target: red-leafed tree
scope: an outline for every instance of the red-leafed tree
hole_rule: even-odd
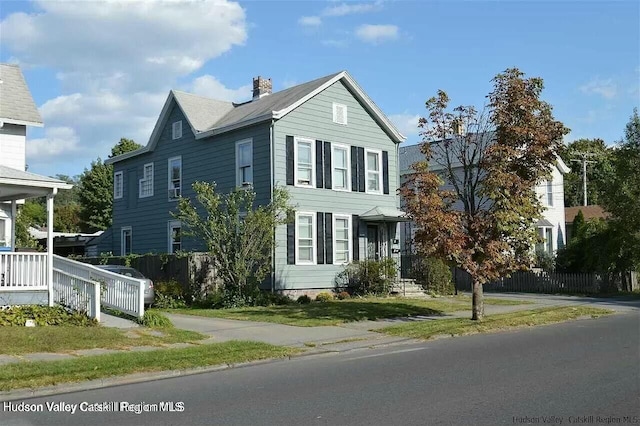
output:
[[[544,85],[541,78],[526,78],[522,72],[513,67],[493,78],[494,87],[488,98],[488,106],[481,112],[470,106],[460,106],[448,112],[449,98],[443,90],[426,102],[428,117],[419,119],[423,138],[421,150],[426,159],[413,165],[413,171],[399,190],[406,201],[406,209],[416,224],[414,242],[419,252],[425,255],[434,255],[452,263],[470,274],[473,286],[472,319],[481,320],[484,314],[482,285],[521,268],[527,268],[531,263],[532,249],[539,237],[534,225],[544,209],[535,193],[535,186],[549,176],[564,134],[569,130],[553,117],[551,105],[539,99]]]

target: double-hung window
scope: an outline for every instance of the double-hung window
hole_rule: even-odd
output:
[[[365,150],[366,188],[366,192],[371,193],[381,193],[382,170],[381,165],[381,151]]]
[[[303,138],[295,138],[295,185],[297,186],[314,187],[315,165],[315,159],[314,140]]]
[[[552,181],[548,180],[547,182],[546,180],[546,192],[547,206],[553,206],[553,185]]]
[[[236,142],[236,182],[237,186],[246,187],[253,183],[253,158],[252,139],[247,139]]]
[[[124,256],[128,255],[132,253],[132,227],[121,227],[121,255]]]
[[[153,163],[146,163],[143,168],[143,177],[139,181],[139,198],[149,197],[153,196],[154,189],[153,184],[154,174],[154,170]]]
[[[170,221],[168,225],[168,250],[170,254],[178,252],[181,248],[181,221]]]
[[[348,264],[351,260],[351,253],[350,249],[351,245],[351,217],[346,215],[336,215],[333,216],[334,220],[333,229],[333,251],[334,249],[333,258],[333,264]]]
[[[316,242],[315,219],[315,214],[311,213],[297,212],[296,217],[296,264],[315,264],[316,254]]]
[[[121,199],[123,196],[123,173],[124,172],[120,171],[114,173],[114,199]]]
[[[6,237],[7,233],[6,228],[7,220],[4,219],[0,219],[0,247],[5,247],[9,245]]]
[[[181,196],[181,180],[182,168],[181,157],[179,156],[177,157],[173,157],[168,160],[168,198],[171,202],[171,200],[175,200]]]
[[[349,169],[350,159],[350,152],[347,146],[341,145],[333,144],[332,160],[333,166],[332,187],[336,190],[350,191]]]

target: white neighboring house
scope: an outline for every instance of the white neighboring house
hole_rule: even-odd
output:
[[[564,247],[566,239],[564,199],[564,174],[569,172],[570,170],[558,155],[552,171],[551,179],[536,186],[536,193],[540,198],[542,204],[545,208],[540,219],[536,224],[539,234],[545,242],[536,246],[536,250],[542,250],[553,255],[560,248]],[[401,183],[405,181],[405,176],[412,172],[412,164],[424,160],[424,156],[421,152],[419,145],[399,147],[399,158]],[[415,231],[413,222],[408,222],[402,232],[402,245],[404,252],[408,254],[413,250],[411,242]],[[437,172],[439,165],[432,163],[432,170]]]
[[[24,172],[26,168],[26,140],[27,126],[42,127],[43,122],[20,69],[17,65],[0,64],[0,166]],[[10,202],[0,202],[0,251],[9,251],[14,244],[11,240],[12,220],[12,208]],[[16,204],[21,204],[24,200],[18,200]]]

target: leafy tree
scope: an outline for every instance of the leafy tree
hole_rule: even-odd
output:
[[[275,226],[288,222],[293,209],[288,205],[289,196],[287,191],[281,188],[274,188],[272,201],[267,205],[254,207],[255,193],[251,190],[238,189],[226,194],[217,193],[215,183],[195,182],[193,186],[198,204],[196,208],[189,198],[179,198],[178,211],[174,215],[186,228],[182,234],[203,239],[212,258],[218,274],[223,282],[223,306],[236,306],[253,303],[261,282],[265,279],[272,266],[272,252],[275,245]]]
[[[26,214],[24,208],[31,200],[27,200],[23,206],[19,210],[15,222],[15,239],[16,237],[15,245],[16,247],[25,248],[40,248],[37,241],[29,234],[29,227],[33,225],[31,223],[32,219],[29,215],[28,208]],[[46,212],[45,217],[46,219]]]
[[[530,265],[533,246],[539,237],[533,225],[544,209],[535,193],[535,186],[548,177],[563,136],[569,130],[553,117],[551,105],[539,99],[544,85],[541,78],[525,78],[522,72],[514,68],[497,75],[493,80],[494,86],[487,109],[479,113],[472,106],[461,106],[448,113],[449,98],[443,90],[426,102],[429,117],[419,119],[423,137],[421,149],[426,159],[413,165],[414,170],[400,190],[406,201],[406,208],[417,225],[414,239],[419,251],[445,259],[469,273],[473,281],[472,319],[479,320],[484,316],[483,295],[483,284]]]
[[[607,184],[607,190],[603,195],[603,204],[606,210],[612,214],[611,225],[618,235],[620,244],[617,251],[617,266],[619,270],[629,270],[634,267],[640,269],[640,119],[636,108],[625,128],[625,135],[623,140],[613,152],[613,173]]]
[[[607,182],[612,172],[612,168],[611,159],[613,150],[607,146],[603,140],[599,139],[580,139],[570,143],[560,151],[560,155],[564,162],[570,167],[571,171],[564,176],[564,185],[565,207],[584,205],[583,186],[583,176],[582,163],[574,160],[580,160],[584,153],[588,162],[587,167],[587,198],[590,205],[599,204],[602,200],[602,194],[607,191]]]
[[[90,169],[85,169],[79,180],[79,188],[77,193],[79,204],[79,213],[82,230],[90,232],[107,229],[112,224],[113,190],[113,166],[104,164],[100,158],[92,162]],[[129,139],[121,138],[119,142],[112,148],[109,158],[140,148],[140,145]]]
[[[130,139],[125,138],[121,138],[119,142],[113,147],[110,154],[107,158],[110,158],[132,151],[136,150],[142,147],[141,145]]]

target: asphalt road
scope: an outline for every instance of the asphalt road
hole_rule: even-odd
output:
[[[510,332],[445,339],[417,344],[351,351],[346,353],[297,358],[217,372],[28,400],[12,401],[12,404],[43,404],[45,412],[25,413],[9,412],[4,401],[0,407],[0,425],[251,425],[404,425],[599,424],[640,424],[640,316],[637,311],[594,320],[587,320]],[[47,412],[46,402],[74,404],[101,403],[107,401],[157,404],[161,402],[184,403],[174,405],[175,412],[121,412],[100,413],[80,412],[80,405],[74,414]]]

